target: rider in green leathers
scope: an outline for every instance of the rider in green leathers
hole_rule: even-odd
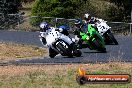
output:
[[[96,50],[100,51],[105,52],[106,48],[105,50],[104,41],[104,40],[97,31],[97,28],[93,25],[90,23],[85,23],[85,24],[81,21],[83,20],[78,19],[80,20],[77,19],[75,23],[76,28],[75,35],[77,35],[79,39],[78,43],[79,45],[79,49],[81,47],[82,49],[82,44],[84,40],[88,45],[87,46],[87,47],[92,50],[94,50],[92,49]]]
[[[76,19],[75,22],[75,28],[76,26],[74,33],[79,39],[78,42],[78,48],[82,48],[83,45],[82,44],[84,40],[83,41],[81,34],[80,36],[80,32],[83,33],[87,32],[87,25],[84,23],[83,22],[81,19]],[[88,47],[88,46],[87,45],[87,47]],[[86,48],[86,47],[85,46],[85,48]]]

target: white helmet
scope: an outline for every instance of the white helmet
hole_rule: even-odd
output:
[[[39,28],[40,26],[40,30],[45,32],[45,31],[49,29],[49,24],[46,22],[42,22],[41,24],[40,22]]]
[[[87,19],[90,17],[90,14],[86,13],[85,15],[84,13],[84,18]]]
[[[50,27],[49,26],[47,22],[43,22],[41,23],[40,24],[40,28]]]

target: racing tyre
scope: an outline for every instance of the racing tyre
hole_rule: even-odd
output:
[[[58,53],[54,50],[51,48],[49,48],[49,56],[50,58],[54,58]]]
[[[115,44],[116,45],[118,45],[118,43],[116,39],[115,38],[112,33],[110,33],[108,34],[110,38]]]
[[[95,40],[94,43],[96,47],[97,50],[103,53],[106,53],[106,48],[97,40]]]
[[[73,57],[72,52],[68,49],[70,48],[66,48],[65,46],[62,45],[64,44],[58,43],[56,47],[57,47],[57,48],[61,53],[62,57],[63,56]]]
[[[73,53],[74,56],[79,57],[83,54],[82,53],[80,50],[75,50]]]
[[[107,53],[106,48],[102,48],[100,51],[103,53],[106,53],[106,51]]]

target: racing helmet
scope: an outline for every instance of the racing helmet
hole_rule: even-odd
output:
[[[95,21],[96,18],[95,17],[91,17],[91,20],[94,21]]]
[[[86,21],[90,20],[91,16],[90,14],[86,13],[85,15],[84,13],[84,18]]]
[[[96,18],[95,17],[91,17],[90,22],[91,23],[95,24],[94,23],[96,22]]]
[[[81,19],[76,19],[74,24],[76,24],[74,25],[78,28],[80,28],[80,27],[83,23]]]
[[[49,24],[47,22],[44,22],[40,23],[40,24],[39,28],[40,26],[40,31],[44,32],[49,29]]]
[[[69,27],[65,25],[62,25],[57,28],[59,28],[65,30],[69,30],[70,28]]]

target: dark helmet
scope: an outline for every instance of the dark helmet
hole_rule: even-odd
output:
[[[96,23],[96,21],[97,21],[95,17],[91,17],[90,21],[88,22],[92,24]]]
[[[75,22],[75,24],[82,24],[83,23],[81,19],[76,19]]]
[[[80,27],[83,23],[81,19],[76,19],[74,24],[75,24],[76,27]]]
[[[61,33],[67,36],[69,35],[68,31],[70,28],[66,25],[62,25],[58,27]]]
[[[91,21],[95,21],[97,19],[95,17],[91,17]]]
[[[50,28],[48,23],[46,22],[42,22],[41,24],[40,22],[39,28],[40,26],[40,30],[45,32],[47,30]]]

